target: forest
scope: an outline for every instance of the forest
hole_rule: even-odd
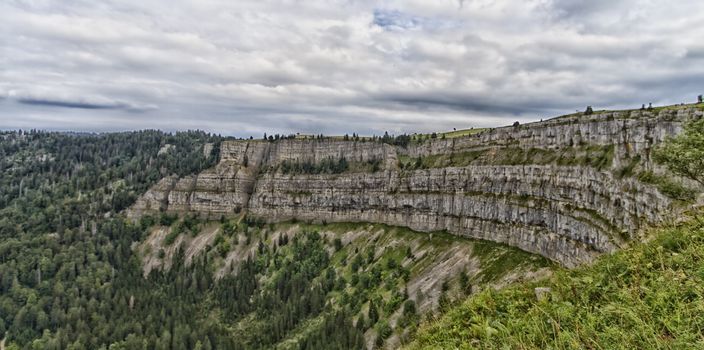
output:
[[[348,264],[353,280],[347,280],[329,267],[331,249],[341,249],[341,242],[312,231],[291,238],[281,237],[270,246],[259,241],[257,251],[235,270],[221,278],[215,278],[211,255],[201,254],[190,264],[185,264],[183,250],[179,248],[170,269],[155,269],[145,279],[139,258],[132,249],[156,224],[171,227],[172,237],[197,231],[202,222],[196,217],[181,217],[164,214],[158,217],[145,216],[137,222],[128,221],[121,214],[138,196],[164,176],[193,174],[216,164],[220,136],[194,131],[171,134],[155,131],[103,134],[76,134],[43,132],[32,130],[0,133],[0,276],[0,334],[5,334],[6,349],[266,349],[285,338],[306,319],[319,319],[320,323],[295,341],[297,349],[344,349],[365,348],[363,332],[372,327],[380,330],[376,343],[381,345],[391,328],[380,316],[403,308],[405,326],[419,322],[414,303],[399,289],[408,273],[395,262],[364,257],[360,251]],[[215,243],[215,251],[227,252],[235,237],[261,233],[261,223],[246,220],[242,226],[224,219],[222,234]],[[379,299],[363,311],[371,290],[384,286],[393,291],[394,301],[391,306]],[[255,325],[240,333],[232,327],[243,322]],[[208,143],[214,146],[209,154],[203,154],[203,145]],[[354,286],[352,296],[341,290]],[[342,302],[332,302],[332,296],[342,297]]]

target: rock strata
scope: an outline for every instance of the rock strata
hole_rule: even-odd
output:
[[[590,261],[600,254],[614,251],[631,239],[642,225],[661,222],[674,203],[651,185],[639,182],[634,176],[617,175],[619,169],[636,160],[642,169],[659,171],[650,159],[653,146],[681,130],[684,120],[702,117],[702,110],[693,108],[677,108],[658,111],[629,111],[572,115],[514,127],[497,128],[462,137],[426,140],[401,147],[370,141],[315,140],[245,141],[227,141],[221,144],[220,164],[199,174],[179,179],[168,176],[143,195],[127,213],[133,217],[154,211],[195,212],[213,218],[243,212],[270,222],[301,220],[320,222],[368,222],[404,226],[420,231],[445,230],[457,235],[500,242],[542,255],[569,267]],[[400,166],[399,158],[413,159],[481,150],[495,152],[511,147],[529,150],[560,150],[591,146],[613,146],[613,153],[605,167],[583,165],[483,163],[423,169]],[[338,159],[343,157],[350,162],[380,162],[380,170],[375,172],[351,171],[335,174],[286,174],[276,169],[284,161],[317,163],[325,159]]]

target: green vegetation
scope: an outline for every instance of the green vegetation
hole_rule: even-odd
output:
[[[614,175],[619,179],[625,178],[633,176],[635,171],[641,163],[641,158],[639,155],[634,157],[630,158],[627,164],[614,171]]]
[[[696,192],[684,186],[680,183],[674,180],[672,177],[663,175],[657,175],[650,171],[643,171],[638,176],[638,180],[644,183],[652,184],[657,187],[660,192],[671,198],[685,202],[690,202],[694,200],[696,195]]]
[[[471,129],[456,130],[445,132],[436,132],[424,134],[418,134],[408,135],[409,134],[391,135],[386,131],[383,136],[360,136],[354,132],[351,136],[347,134],[340,136],[306,135],[292,135],[286,136],[280,135],[269,136],[268,140],[273,142],[275,141],[287,139],[310,140],[322,140],[326,139],[342,141],[373,142],[379,142],[405,148],[413,142],[418,142],[422,143],[426,140],[439,139],[447,139],[474,135],[482,132],[488,129],[484,128],[469,128]],[[266,134],[264,139],[267,139]]]
[[[130,249],[134,241],[142,240],[147,226],[154,224],[156,220],[146,217],[138,224],[127,223],[117,215],[163,176],[174,174],[182,176],[198,172],[215,164],[217,156],[203,156],[202,147],[205,142],[219,143],[221,138],[200,132],[170,134],[154,131],[94,135],[35,132],[0,133],[0,245],[0,333],[6,333],[7,346],[25,349],[108,349],[136,349],[145,344],[153,348],[193,348],[198,340],[203,345],[226,347],[229,341],[219,330],[218,326],[203,320],[193,320],[196,305],[182,293],[184,280],[170,280],[169,284],[160,287],[142,277],[140,264]],[[160,152],[166,144],[173,145],[167,152]],[[174,221],[168,215],[159,220]],[[165,320],[165,309],[170,315]]]
[[[622,118],[627,117],[630,113],[637,112],[644,112],[659,113],[665,111],[675,111],[692,108],[702,110],[704,110],[704,103],[698,102],[699,103],[683,104],[670,105],[662,106],[658,106],[654,107],[651,105],[646,108],[644,103],[641,108],[632,109],[616,110],[592,110],[593,114],[615,113],[619,113],[623,114]],[[578,117],[586,114],[582,112],[576,112],[578,113],[573,113],[556,117],[551,120],[566,118],[571,117]],[[614,118],[613,114],[610,118]]]
[[[663,143],[661,147],[657,148],[653,158],[658,162],[663,163],[671,171],[677,175],[685,177],[698,183],[704,187],[704,118],[685,124],[683,133]]]
[[[178,220],[174,226],[170,230],[169,234],[165,237],[164,242],[167,246],[173,244],[177,237],[183,233],[187,233],[191,235],[196,235],[200,230],[202,222],[195,214],[186,215],[182,220]],[[172,226],[170,224],[166,226]]]
[[[305,161],[301,162],[297,161],[291,161],[285,160],[278,166],[278,170],[284,174],[336,174],[346,172],[349,168],[349,162],[343,157],[336,160],[332,158],[326,158],[318,163],[314,163],[310,161]]]
[[[445,132],[436,132],[424,134],[415,134],[411,135],[411,141],[416,142],[422,142],[426,140],[439,139],[448,139],[467,136],[475,135],[487,130],[489,130],[485,128],[472,128],[468,129],[456,130]]]
[[[406,156],[399,157],[399,166],[403,169],[436,168],[453,166],[458,167],[473,165],[540,165],[555,164],[563,166],[588,166],[600,169],[607,169],[612,165],[614,153],[614,145],[605,146],[578,146],[559,149],[546,149],[534,148],[526,149],[518,147],[506,147],[491,149],[483,149],[463,152],[434,155],[412,159]]]
[[[548,266],[557,267],[553,262],[541,256],[528,253],[503,244],[487,241],[477,241],[474,245],[472,253],[480,259],[482,269],[478,276],[476,276],[473,282],[480,284],[490,283],[498,280],[517,267],[524,265],[529,266]]]
[[[611,255],[602,256],[595,264],[568,271],[561,271],[547,280],[515,285],[500,291],[486,290],[469,298],[462,304],[449,310],[443,317],[424,326],[411,348],[462,348],[503,349],[508,348],[531,349],[594,349],[617,348],[632,349],[679,348],[683,349],[704,348],[704,274],[704,224],[694,212],[694,219],[674,226],[661,228],[652,233],[653,239],[646,243],[636,243],[631,247]],[[657,151],[656,158],[677,174],[701,182],[704,124],[701,120],[685,125],[685,133],[662,145]],[[684,200],[692,200],[697,193],[686,189],[669,178],[644,171],[639,176],[640,181],[654,183],[664,194]],[[638,160],[634,160],[619,170],[617,175],[627,176],[633,172]]]
[[[702,110],[704,110],[704,103],[698,102],[699,103],[687,104],[672,105],[666,106],[660,106],[652,107],[651,110],[655,112],[666,111],[675,111],[687,108],[694,108]]]
[[[140,195],[166,175],[186,176],[215,165],[217,157],[202,154],[202,145],[210,141],[217,146],[222,138],[198,132],[171,134],[147,131],[135,133],[84,135],[33,132],[0,134],[0,287],[0,333],[6,335],[6,348],[35,349],[260,349],[275,347],[294,349],[362,349],[367,331],[378,336],[370,342],[384,344],[394,337],[406,339],[420,323],[421,305],[409,298],[408,283],[435,265],[440,252],[458,247],[468,250],[474,242],[439,233],[430,235],[377,225],[369,228],[380,232],[358,237],[352,244],[342,236],[368,224],[302,225],[295,235],[274,236],[298,224],[266,225],[252,218],[205,222],[192,215],[182,216],[166,213],[132,222],[124,219],[120,213]],[[214,234],[211,245],[192,257],[176,242],[201,242],[204,234]],[[146,279],[138,252],[153,255],[158,263],[169,263],[169,269],[152,268]],[[161,232],[168,230],[162,246],[137,249],[151,232]],[[236,265],[227,265],[234,249],[245,255]]]
[[[453,131],[440,133],[441,135],[446,137],[447,138],[453,138],[467,136],[478,134],[488,129],[484,128],[470,128],[472,129],[455,130]]]
[[[660,229],[654,233],[655,240],[601,258],[594,266],[560,272],[545,281],[519,284],[499,291],[489,289],[471,297],[459,306],[453,308],[441,318],[423,326],[411,348],[506,349],[606,349],[610,348],[637,349],[672,348],[692,349],[704,347],[704,271],[701,263],[704,258],[704,228],[701,224],[687,223],[679,226]],[[551,291],[546,299],[538,300],[533,289],[537,287],[549,287]]]
[[[408,284],[413,278],[422,278],[432,266],[445,262],[441,254],[462,247],[468,255],[476,249],[481,252],[480,261],[495,266],[492,275],[465,275],[464,285],[494,283],[518,269],[529,271],[541,267],[553,265],[545,259],[521,252],[514,248],[496,244],[497,254],[491,254],[492,243],[469,240],[441,232],[431,234],[415,232],[405,228],[368,224],[340,223],[321,225],[293,223],[260,226],[258,238],[275,237],[275,232],[295,232],[293,242],[304,236],[307,242],[322,242],[299,254],[292,250],[288,236],[251,243],[259,248],[251,266],[247,263],[239,267],[239,273],[225,278],[237,280],[227,285],[238,286],[252,285],[247,280],[260,281],[244,291],[232,291],[220,298],[224,316],[228,315],[224,322],[233,328],[235,338],[242,340],[246,348],[273,347],[334,348],[338,338],[354,339],[371,328],[374,333],[373,343],[383,345],[391,336],[398,335],[403,342],[414,332],[421,319],[418,305],[415,300],[409,299]],[[284,292],[268,292],[275,286],[286,286],[295,275],[285,271],[289,268],[312,267],[307,284],[302,285],[307,292],[295,297],[290,295],[276,303],[260,297],[264,295],[277,296]],[[313,300],[326,301],[321,309],[311,313],[285,314],[311,302],[300,299],[313,293]],[[466,287],[451,296],[447,290],[442,292],[446,303],[469,292]],[[341,237],[360,230],[368,233],[344,244]],[[270,312],[272,307],[283,312],[283,316]],[[314,257],[321,265],[306,262]],[[343,336],[341,329],[348,329],[351,333]],[[526,258],[520,262],[507,257]],[[294,279],[290,283],[300,285],[301,281]],[[242,305],[238,300],[252,301]],[[420,256],[415,256],[414,251],[423,252]],[[334,320],[338,328],[330,328]],[[452,280],[461,279],[449,274]],[[417,296],[421,302],[425,296]],[[315,292],[320,285],[320,292]]]
[[[308,160],[304,161],[285,160],[276,166],[272,166],[264,170],[266,172],[280,172],[283,174],[297,175],[302,174],[337,174],[349,172],[376,172],[382,169],[382,159],[373,159],[363,162],[348,162],[346,158],[342,157],[337,159],[328,158],[316,163]]]
[[[316,225],[303,223],[266,224],[247,216],[207,223],[194,215],[161,214],[134,222],[126,220],[121,213],[158,180],[168,175],[186,176],[214,166],[221,137],[199,132],[168,134],[155,131],[96,135],[33,132],[0,132],[0,297],[0,335],[5,335],[8,349],[362,349],[366,345],[406,344],[422,328],[413,347],[458,348],[612,348],[614,343],[625,348],[687,348],[704,346],[703,262],[704,228],[692,222],[662,229],[652,241],[602,259],[594,266],[563,272],[538,283],[523,283],[497,292],[487,287],[542,267],[555,268],[551,262],[504,245],[465,239],[444,232],[422,233],[394,226],[344,223]],[[561,149],[525,149],[506,147],[414,159],[400,157],[400,166],[405,169],[484,164],[547,164],[588,166],[598,169],[611,168],[614,146],[577,146]],[[674,173],[701,184],[704,123],[700,120],[687,125],[685,133],[658,149],[655,157]],[[380,170],[381,160],[357,163],[342,158],[313,163],[286,162],[271,170],[287,174],[327,174]],[[617,177],[637,176],[671,197],[691,202],[697,194],[672,178],[641,170],[638,157],[614,171]],[[372,140],[404,147],[417,140],[414,135],[386,136]],[[593,210],[574,208],[587,219],[616,231],[606,219]],[[153,232],[167,232],[162,244],[140,249]],[[448,314],[424,327],[420,325],[424,314],[445,310]],[[508,201],[533,205],[538,198],[506,195]],[[534,287],[551,287],[546,298],[535,298]],[[453,134],[430,134],[427,138],[457,137],[471,134],[463,131]],[[145,277],[147,258],[156,256],[156,267]],[[214,154],[203,155],[203,144],[214,143]],[[204,245],[195,255],[183,242]],[[461,305],[455,301],[481,289]],[[426,283],[433,286],[432,293],[417,287]],[[293,138],[274,136],[269,141]]]

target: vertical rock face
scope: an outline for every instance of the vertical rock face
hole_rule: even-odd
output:
[[[266,163],[272,165],[278,164],[286,160],[293,161],[318,163],[326,159],[332,158],[336,160],[343,157],[350,162],[364,162],[376,160],[380,160],[384,164],[388,166],[395,165],[396,161],[396,152],[394,147],[390,145],[370,142],[338,141],[324,139],[320,140],[283,140],[270,144],[270,148],[266,159]]]
[[[525,148],[533,148],[552,149],[583,144],[594,145],[616,145],[617,161],[629,155],[641,154],[649,157],[652,145],[660,142],[670,135],[680,133],[682,121],[688,118],[695,118],[702,115],[702,110],[686,108],[656,112],[646,111],[621,111],[595,114],[591,115],[575,114],[552,119],[544,122],[532,123],[515,127],[505,127],[493,129],[466,137],[436,140],[414,147],[399,150],[399,154],[404,154],[412,157],[423,156],[494,146],[517,146]]]
[[[262,142],[246,142],[226,142],[221,145],[221,160],[217,166],[195,175],[177,179],[171,176],[163,179],[138,200],[133,207],[128,210],[127,215],[134,218],[151,211],[158,210],[176,212],[195,212],[215,218],[224,215],[232,215],[240,212],[246,207],[254,188],[258,171],[269,149],[269,144]]]
[[[369,222],[403,226],[422,231],[444,230],[459,235],[505,243],[550,258],[567,266],[588,262],[601,253],[613,251],[626,242],[643,223],[658,223],[673,203],[654,187],[629,176],[617,176],[617,169],[635,161],[644,169],[653,169],[649,154],[654,145],[679,132],[685,119],[702,117],[701,109],[675,108],[657,112],[645,111],[613,112],[590,115],[572,115],[520,126],[497,128],[462,137],[414,142],[404,148],[370,141],[312,140],[281,140],[273,143],[261,141],[228,141],[221,144],[221,161],[217,166],[197,175],[180,179],[167,177],[145,194],[128,212],[132,216],[158,210],[198,213],[213,217],[234,214],[246,209],[248,214],[272,222],[296,219],[323,222]],[[452,158],[471,151],[488,155],[515,150],[550,152],[562,152],[578,148],[587,150],[581,164],[551,162],[507,164],[487,156],[481,161],[454,166]],[[286,174],[276,170],[283,161],[318,163],[326,159],[343,158],[351,162],[380,162],[381,170],[374,172],[346,172],[338,174]],[[421,157],[447,157],[449,166],[425,168],[399,166],[399,158],[415,159]],[[598,167],[591,166],[589,147],[608,146],[608,161]]]

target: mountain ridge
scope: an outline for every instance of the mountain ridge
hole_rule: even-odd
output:
[[[316,222],[367,222],[403,226],[419,231],[445,230],[455,234],[505,243],[549,258],[569,267],[591,261],[600,254],[612,252],[636,236],[642,226],[664,221],[682,199],[667,195],[654,181],[644,181],[644,174],[654,174],[661,180],[666,171],[652,162],[651,151],[659,143],[680,132],[685,121],[702,117],[703,111],[697,104],[653,109],[573,114],[530,124],[502,127],[450,138],[412,137],[402,145],[366,140],[313,139],[251,140],[224,141],[220,146],[220,160],[217,166],[194,176],[182,178],[168,177],[152,188],[129,209],[128,216],[135,218],[150,212],[193,212],[208,217],[248,215],[270,222],[297,220]]]

